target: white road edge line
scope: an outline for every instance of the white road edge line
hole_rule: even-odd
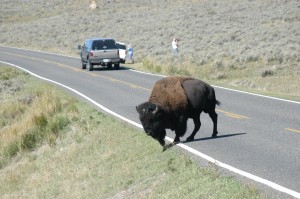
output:
[[[221,162],[192,148],[184,144],[180,143],[175,146],[178,146],[188,151],[193,154],[198,156],[218,166],[229,170],[242,176],[246,177],[250,179],[268,186],[278,191],[283,192],[296,198],[300,199],[300,193],[284,187],[280,185],[254,175],[231,166]],[[58,82],[45,78],[19,66],[6,62],[0,61],[0,62],[20,69],[40,79],[56,84],[69,90],[84,98],[103,110],[110,114],[115,116],[135,126],[143,129],[142,125],[128,119],[116,113],[105,107],[88,97],[76,90],[72,88]],[[173,138],[166,137],[166,138],[169,142],[173,142]]]

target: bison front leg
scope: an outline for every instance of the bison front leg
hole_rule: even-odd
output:
[[[157,136],[156,137],[152,137],[157,140],[163,148],[163,152],[164,151],[173,146],[174,145],[173,143],[167,144],[165,144],[165,140],[164,140],[166,135],[166,131],[165,130],[161,130]]]
[[[179,136],[176,135],[176,136],[173,142],[168,144],[163,145],[163,151],[168,150],[166,149],[170,148],[180,142],[180,140]]]
[[[216,112],[215,111],[214,109],[212,112],[209,112],[209,115],[213,122],[213,132],[212,137],[216,137],[218,133],[217,128],[217,124],[218,116]]]
[[[165,145],[165,141],[162,139],[158,140],[158,141],[160,144],[161,145],[164,147]]]
[[[157,140],[164,148],[165,144],[165,140],[164,140],[166,135],[166,131],[164,130],[160,130],[162,131],[158,131],[160,132],[155,136],[152,137]]]

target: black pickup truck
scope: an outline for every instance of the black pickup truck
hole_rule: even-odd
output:
[[[120,63],[119,51],[117,46],[115,40],[110,38],[92,38],[85,41],[83,46],[79,45],[78,44],[78,49],[81,50],[80,55],[81,57],[82,69],[86,69],[87,68],[91,71],[93,70],[95,65],[102,66],[106,66],[111,69],[113,64],[115,69],[119,69]]]

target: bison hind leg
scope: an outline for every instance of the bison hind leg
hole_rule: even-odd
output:
[[[209,112],[209,115],[213,122],[213,132],[212,137],[217,137],[218,132],[217,129],[217,125],[218,115],[215,111],[214,109],[213,111]]]
[[[201,126],[200,115],[201,113],[196,115],[192,118],[194,122],[194,124],[195,126],[193,131],[190,136],[185,140],[188,142],[193,141],[196,134],[200,128]]]

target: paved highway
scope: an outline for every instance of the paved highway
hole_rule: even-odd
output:
[[[283,100],[245,93],[219,87],[215,87],[216,97],[223,104],[216,109],[219,116],[218,128],[219,133],[217,138],[211,139],[212,129],[212,122],[207,114],[202,113],[201,118],[202,125],[193,142],[181,144],[190,151],[196,150],[192,157],[201,164],[205,161],[196,154],[200,152],[214,159],[222,167],[222,163],[226,163],[224,172],[233,175],[232,170],[240,179],[255,184],[254,180],[247,180],[248,178],[259,179],[257,186],[268,193],[274,198],[300,198],[300,103],[291,101]],[[154,83],[163,77],[134,71],[122,65],[119,70],[97,69],[93,71],[82,70],[79,58],[58,55],[0,46],[0,64],[4,62],[14,64],[45,78],[58,82],[79,92],[112,111],[132,121],[140,124],[135,106],[147,100]],[[189,120],[186,138],[193,129],[193,123]],[[174,132],[168,131],[168,137],[174,138]]]

